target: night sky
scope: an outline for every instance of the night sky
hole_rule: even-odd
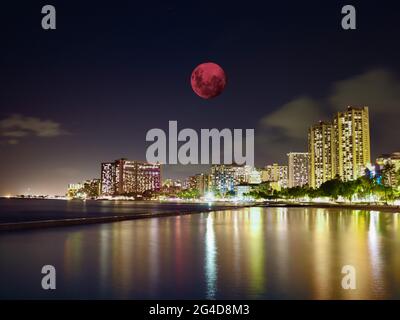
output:
[[[134,160],[145,160],[146,132],[153,128],[167,128],[169,120],[178,120],[178,128],[243,128],[254,128],[256,133],[255,163],[260,167],[273,162],[287,163],[286,152],[307,150],[307,128],[319,120],[330,120],[336,111],[343,110],[349,105],[369,105],[370,112],[372,161],[377,155],[400,150],[399,136],[400,96],[400,6],[393,1],[262,1],[258,2],[188,1],[183,2],[159,1],[52,1],[2,2],[0,12],[0,194],[64,194],[68,183],[100,176],[100,163],[124,157]],[[217,62],[226,72],[228,81],[225,92],[210,101],[199,98],[190,87],[190,74],[198,64],[209,61]],[[57,12],[57,30],[48,31],[41,29],[41,7],[46,4],[55,5]],[[357,30],[344,31],[341,27],[341,7],[352,3],[357,9]],[[164,169],[164,177],[180,178],[206,169],[193,166],[171,166]]]

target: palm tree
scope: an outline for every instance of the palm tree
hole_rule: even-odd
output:
[[[400,167],[396,173],[396,183],[397,181],[396,185],[399,189],[400,187]]]
[[[384,166],[382,170],[382,176],[383,184],[387,186],[392,186],[394,182],[393,179],[394,178],[396,173],[395,170],[395,166],[393,163],[389,162],[387,162]]]
[[[383,189],[385,202],[387,205],[388,201],[388,193],[389,191],[389,198],[393,198],[393,188],[395,184],[396,180],[396,176],[395,165],[390,162],[386,162],[384,166],[381,173],[382,179],[382,184],[383,184],[380,189]]]

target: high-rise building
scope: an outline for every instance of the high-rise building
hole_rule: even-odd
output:
[[[279,190],[282,188],[287,188],[288,184],[288,167],[283,165],[278,165],[277,163],[273,163],[275,164],[265,166],[263,173],[262,180],[263,181],[267,181],[273,183],[271,184],[273,188]]]
[[[112,161],[107,163],[102,163],[101,166],[101,195],[106,196],[113,196],[115,193],[114,180],[115,182],[115,165]]]
[[[367,167],[370,163],[370,149],[369,120],[368,107],[358,108],[352,107],[348,107],[346,111],[337,113],[334,118],[332,123],[326,122],[322,122],[309,128],[308,141],[310,157],[309,172],[309,183],[311,187],[316,188],[326,181],[338,176],[344,181],[355,180],[364,174]]]
[[[369,120],[369,116],[368,107],[357,108],[349,106],[346,111],[337,113],[333,120],[334,146],[333,158],[334,162],[334,175],[338,175],[343,181],[354,180],[363,175],[368,164],[370,164],[370,143]]]
[[[308,185],[309,181],[308,177],[309,175],[309,153],[305,152],[291,152],[287,154],[288,156],[288,186],[289,188]]]
[[[234,192],[234,187],[245,180],[245,173],[244,166],[234,165],[221,165],[212,165],[211,170],[211,185],[214,190],[222,194],[226,194],[228,192]]]
[[[141,193],[147,191],[151,191],[156,192],[160,191],[161,187],[161,164],[155,164],[144,162],[135,162],[136,166],[136,185],[133,189],[135,193]]]
[[[133,194],[140,194],[146,191],[160,191],[161,183],[161,169],[160,164],[154,164],[137,161],[132,161],[124,159],[120,159],[113,162],[106,163],[102,163],[101,168],[101,194],[104,196],[111,196]]]
[[[308,178],[310,187],[317,188],[326,181],[330,180],[334,177],[333,170],[333,152],[334,148],[333,141],[333,127],[331,123],[320,121],[318,124],[314,125],[309,129],[308,136],[309,165],[309,171]]]

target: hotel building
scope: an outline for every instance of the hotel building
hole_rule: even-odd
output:
[[[338,112],[333,121],[334,143],[334,151],[333,155],[334,163],[334,175],[338,175],[344,181],[354,180],[364,175],[367,165],[371,163],[370,158],[370,144],[369,121],[369,116],[368,107],[357,108],[349,106],[345,112]]]
[[[102,163],[101,166],[101,195],[106,196],[113,196],[115,193],[115,164],[112,162],[108,163]]]
[[[278,190],[279,190],[283,188],[287,188],[288,184],[288,166],[280,165],[277,164],[277,163],[273,163],[275,164],[265,166],[261,179],[262,181],[266,181],[270,182],[272,188]]]
[[[309,185],[313,188],[317,188],[326,181],[330,180],[334,177],[333,170],[333,148],[334,150],[333,141],[333,127],[331,123],[321,121],[309,129],[308,138],[309,160]]]
[[[245,171],[244,166],[232,165],[212,165],[211,170],[211,185],[214,190],[224,194],[228,192],[233,192],[235,186],[245,181]]]
[[[288,187],[290,188],[300,186],[308,185],[309,181],[309,152],[291,152],[287,154],[288,158]]]
[[[160,164],[154,164],[137,161],[132,161],[124,159],[120,159],[113,162],[106,163],[102,163],[101,168],[101,194],[104,196],[112,196],[132,194],[140,194],[146,191],[160,191],[161,183],[161,168]]]

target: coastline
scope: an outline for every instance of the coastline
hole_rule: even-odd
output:
[[[333,203],[300,203],[286,202],[281,201],[277,202],[268,202],[268,205],[265,205],[265,207],[283,207],[306,208],[312,208],[343,209],[358,210],[377,211],[397,213],[400,213],[400,206],[387,205],[367,204],[362,204],[356,203],[352,204],[348,203],[349,204],[339,203],[341,204]]]
[[[208,208],[203,208],[179,211],[175,210],[156,213],[145,213],[147,212],[127,215],[114,215],[98,217],[88,217],[60,219],[26,221],[18,222],[12,222],[0,223],[0,232],[5,231],[14,231],[34,229],[57,227],[75,226],[79,225],[96,224],[142,219],[157,218],[175,216],[194,214],[198,214],[208,212],[245,208],[257,206],[254,202],[250,204],[236,205],[228,204],[212,206]]]
[[[361,210],[400,213],[400,206],[368,204],[362,204],[308,203],[297,203],[281,201],[266,201],[262,202],[257,202],[241,204],[223,203],[213,205],[208,208],[202,208],[179,211],[175,210],[152,213],[147,212],[125,215],[115,215],[95,217],[62,218],[58,219],[38,220],[33,220],[17,222],[10,222],[0,223],[0,232],[5,231],[15,231],[35,229],[45,228],[60,227],[107,223],[141,219],[158,218],[211,212],[252,207],[261,207],[266,208],[270,207],[291,208],[312,208],[335,209]]]

